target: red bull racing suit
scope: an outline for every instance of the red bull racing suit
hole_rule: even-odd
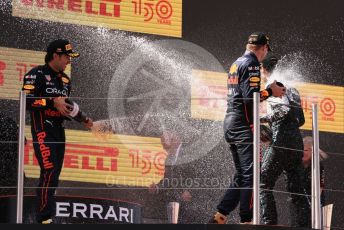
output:
[[[260,91],[260,64],[255,54],[251,52],[247,51],[243,56],[239,58],[231,65],[228,76],[228,89],[227,110],[224,122],[224,133],[226,141],[229,142],[232,155],[236,171],[236,173],[230,186],[223,198],[217,207],[219,212],[226,216],[233,211],[240,201],[240,214],[241,222],[250,222],[253,216],[252,201],[253,171],[253,92],[260,92],[260,100],[264,100],[273,94],[270,88]]]
[[[63,163],[65,148],[65,132],[63,123],[66,118],[62,116],[58,110],[54,106],[53,98],[62,96],[69,97],[71,87],[69,77],[63,72],[56,73],[47,65],[35,67],[24,76],[23,90],[27,93],[27,109],[30,113],[31,119],[31,130],[35,155],[39,163],[40,169],[40,175],[37,193],[38,200],[37,221],[41,222],[52,217],[55,205],[54,197],[55,189],[58,185],[58,181]]]

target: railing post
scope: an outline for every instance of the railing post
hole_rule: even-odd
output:
[[[26,103],[26,94],[23,90],[20,93],[20,114],[19,131],[18,154],[18,158],[17,189],[17,210],[16,221],[17,225],[22,223],[23,209],[23,197],[24,175],[24,156],[25,134],[25,125]]]
[[[312,107],[312,119],[313,138],[312,159],[312,228],[317,229],[321,229],[321,217],[320,186],[320,172],[319,149],[319,139],[318,116],[318,109],[317,104],[313,104]]]
[[[253,224],[259,225],[260,221],[260,204],[259,200],[260,188],[260,125],[259,110],[260,98],[260,94],[256,92],[254,95],[253,101],[254,107],[254,139],[253,137],[254,150],[253,154],[254,158],[254,162],[253,193],[254,196],[253,201]]]

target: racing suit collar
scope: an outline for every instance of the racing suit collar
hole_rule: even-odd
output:
[[[45,64],[44,67],[48,72],[51,76],[57,77],[58,76],[58,72],[56,72],[47,64]]]
[[[258,58],[257,57],[252,51],[246,50],[244,54],[244,56],[247,56],[248,55],[252,57],[258,62]]]

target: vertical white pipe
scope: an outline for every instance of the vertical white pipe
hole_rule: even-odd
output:
[[[19,132],[19,136],[18,141],[19,139],[18,148],[18,169],[17,178],[18,176],[17,183],[17,208],[16,223],[20,224],[22,223],[23,207],[23,202],[24,170],[24,161],[25,129],[25,125],[26,103],[26,94],[23,90],[20,93],[20,113]]]
[[[313,121],[312,119],[313,137],[313,147],[312,156],[313,160],[312,177],[313,183],[312,183],[314,186],[312,190],[312,196],[314,196],[314,205],[311,206],[315,210],[311,210],[314,215],[312,221],[313,225],[312,228],[319,229],[321,229],[321,218],[320,185],[320,170],[319,149],[319,138],[318,117],[318,109],[317,104],[313,104],[312,107],[312,113]]]
[[[259,110],[260,98],[260,94],[256,92],[257,93],[254,93],[253,101],[254,109],[254,139],[253,137],[254,150],[253,154],[254,158],[254,162],[253,193],[254,198],[253,199],[253,224],[259,225],[260,221],[260,204],[259,200],[260,188],[260,125]]]

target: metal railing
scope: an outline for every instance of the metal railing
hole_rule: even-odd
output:
[[[320,174],[319,151],[319,140],[318,117],[317,105],[313,104],[313,143],[312,166],[312,227],[316,229],[321,229],[321,219],[320,192]],[[254,178],[253,189],[254,193],[253,208],[253,224],[260,224],[260,205],[259,201],[260,187],[260,124],[259,111],[260,97],[259,93],[254,93],[254,138],[253,142],[254,148]],[[18,165],[17,201],[17,223],[23,223],[23,195],[24,151],[24,138],[25,126],[26,96],[25,92],[20,92],[20,117],[19,132]],[[299,152],[303,150],[295,150]]]

